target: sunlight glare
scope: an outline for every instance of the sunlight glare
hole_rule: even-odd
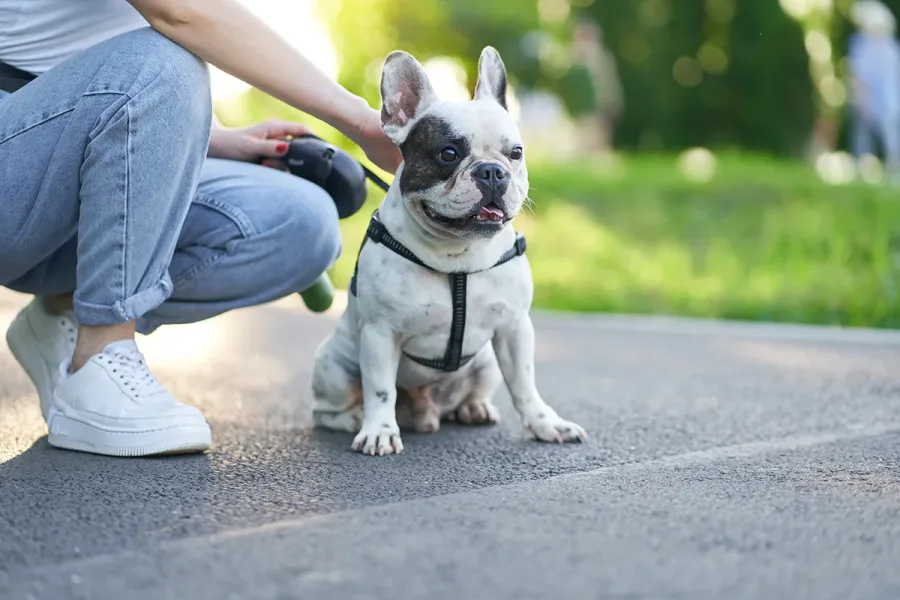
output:
[[[326,26],[315,13],[315,0],[269,0],[262,2],[251,0],[240,0],[244,6],[271,27],[289,43],[329,76],[333,78],[337,75],[337,57]],[[210,68],[213,101],[225,100],[240,95],[250,88],[247,84],[211,65]]]

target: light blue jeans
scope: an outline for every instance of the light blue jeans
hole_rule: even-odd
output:
[[[233,309],[269,302],[305,289],[338,258],[341,246],[337,212],[331,197],[313,183],[259,165],[206,158],[211,120],[211,103],[207,68],[198,58],[149,28],[112,37],[59,65],[12,95],[0,92],[0,286],[40,296],[74,293],[75,315],[82,325],[110,325],[137,319],[138,331],[147,334],[163,324],[196,322]]]
[[[877,142],[881,143],[883,161],[888,168],[894,170],[900,168],[900,119],[895,119],[880,117],[872,121],[855,111],[851,115],[851,152],[857,159],[867,154],[878,156]]]

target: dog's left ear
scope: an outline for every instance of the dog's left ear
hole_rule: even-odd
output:
[[[497,50],[490,46],[486,46],[480,56],[478,66],[478,78],[475,91],[475,99],[491,98],[498,102],[503,108],[508,110],[507,101],[507,74],[505,66]]]
[[[423,67],[413,56],[401,51],[394,51],[388,55],[383,65],[380,90],[382,99],[381,118],[382,127],[386,135],[399,145],[404,141],[414,123],[437,99],[428,77]]]

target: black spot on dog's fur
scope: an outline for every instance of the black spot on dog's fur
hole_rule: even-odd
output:
[[[451,178],[471,151],[471,145],[467,137],[454,128],[448,120],[432,115],[424,117],[415,124],[400,148],[405,163],[400,180],[400,189],[404,195],[429,189]],[[458,160],[451,164],[444,163],[439,156],[442,150],[448,146],[453,148],[459,156]]]
[[[388,401],[388,394],[387,392],[382,390],[383,391],[377,391],[375,395],[380,399],[382,404],[386,404]]]

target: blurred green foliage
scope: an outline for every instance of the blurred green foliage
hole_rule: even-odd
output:
[[[517,80],[533,86],[540,78],[539,62],[526,56],[519,48],[523,36],[539,27],[536,1],[441,0],[341,0],[335,3],[327,0],[318,3],[320,15],[331,25],[331,33],[341,64],[339,79],[346,87],[362,95],[376,106],[380,101],[378,82],[384,56],[397,48],[412,54],[422,62],[437,56],[451,56],[457,58],[465,69],[472,86],[476,80],[478,56],[485,45],[494,45],[502,55],[510,72]]]
[[[616,129],[615,143],[622,148],[679,149],[692,146],[737,147],[782,155],[799,153],[808,137],[815,113],[814,96],[801,24],[787,16],[777,0],[326,0],[318,5],[329,23],[341,60],[340,81],[377,105],[380,63],[388,52],[401,47],[423,61],[435,56],[449,55],[459,59],[469,75],[470,86],[475,82],[477,56],[486,44],[497,46],[506,63],[513,83],[523,89],[547,89],[559,94],[573,115],[592,110],[596,94],[581,65],[572,59],[572,27],[581,18],[600,25],[605,42],[617,62],[625,96],[625,109]]]
[[[817,118],[840,118],[840,106],[827,107],[813,82],[816,76],[803,39],[812,30],[823,32],[832,43],[828,59],[839,79],[844,76],[850,0],[805,4],[822,10],[805,18],[790,18],[775,0],[320,0],[318,8],[329,24],[339,58],[341,83],[378,106],[380,65],[393,49],[404,49],[422,60],[448,55],[459,60],[474,85],[478,54],[486,44],[499,48],[517,90],[544,89],[558,93],[573,116],[593,111],[605,93],[573,57],[572,36],[581,19],[600,24],[624,86],[624,111],[616,125],[615,145],[630,151],[622,158],[586,158],[560,164],[530,159],[531,195],[537,203],[533,213],[519,215],[515,226],[529,235],[529,257],[535,278],[535,307],[568,310],[666,314],[900,328],[900,208],[894,188],[855,183],[838,186],[824,184],[809,166],[788,158],[802,152]],[[278,117],[309,122],[318,133],[362,158],[361,152],[334,131],[254,90],[219,107],[224,122],[237,125]],[[347,285],[368,218],[383,194],[373,187],[367,207],[342,223],[345,252],[331,273],[338,287]],[[699,144],[718,150],[719,167],[712,181],[691,184],[670,152]],[[886,0],[899,13],[900,0]]]
[[[676,149],[693,146],[734,147],[785,155],[799,153],[808,137],[814,116],[813,92],[801,25],[786,15],[777,0],[638,0],[623,2],[616,0],[596,0],[580,13],[595,20],[603,27],[609,45],[617,59],[627,103],[615,137],[616,145],[627,148]]]
[[[530,166],[534,212],[520,214],[514,225],[529,237],[528,254],[535,282],[535,307],[547,309],[660,314],[875,327],[900,327],[900,205],[893,190],[861,184],[833,187],[821,182],[811,170],[794,164],[751,155],[721,155],[716,176],[706,184],[689,182],[671,156],[639,156],[614,161],[555,165],[539,164]],[[373,189],[368,206],[342,224],[347,248],[332,274],[336,286],[345,287],[353,270],[356,250],[370,214],[383,195]]]

